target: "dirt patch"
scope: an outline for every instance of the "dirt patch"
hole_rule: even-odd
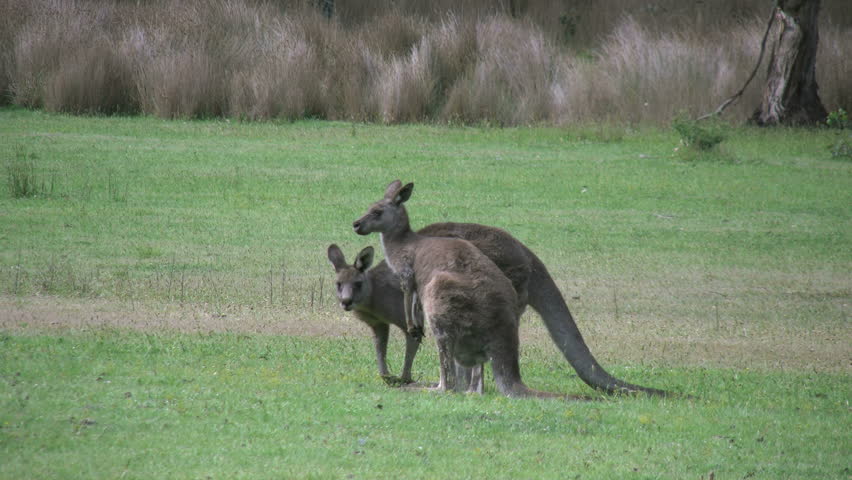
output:
[[[53,297],[33,297],[23,298],[0,296],[0,328],[4,329],[33,331],[77,329],[112,328],[146,331],[172,331],[186,333],[200,333],[223,332],[318,336],[360,336],[369,334],[355,318],[342,312],[323,310],[308,312],[293,312],[261,307],[239,306],[229,306],[213,308],[207,305],[149,304],[142,306],[97,299],[90,300],[68,299]]]
[[[852,330],[843,324],[823,325],[818,328],[792,328],[788,325],[768,324],[738,329],[717,329],[704,325],[689,325],[682,321],[659,319],[639,319],[628,324],[602,316],[589,318],[578,324],[591,351],[602,364],[638,364],[680,365],[750,369],[852,373]],[[522,345],[552,343],[544,326],[534,317],[522,327]]]
[[[698,328],[691,330],[678,323],[676,327],[657,320],[653,323],[627,324],[603,318],[588,318],[579,325],[591,350],[603,365],[628,363],[828,372],[852,373],[852,330],[842,324],[807,330],[765,326],[733,332]],[[171,331],[189,333],[227,332],[283,335],[370,338],[370,331],[350,314],[334,309],[311,311],[285,311],[261,307],[235,306],[214,309],[204,305],[183,305],[171,304],[136,306],[105,300],[79,300],[50,297],[21,298],[0,296],[0,330],[34,332],[112,328],[146,331]],[[561,358],[541,321],[534,314],[526,314],[521,329],[521,345],[542,348]],[[402,335],[393,328],[393,342],[402,342]]]

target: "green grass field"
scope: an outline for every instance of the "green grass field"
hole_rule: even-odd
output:
[[[0,478],[709,478],[849,478],[852,337],[849,309],[852,293],[852,161],[830,155],[840,132],[825,130],[736,128],[715,154],[690,154],[672,131],[605,126],[507,129],[429,126],[385,126],[328,122],[264,123],[75,117],[5,108],[0,115]],[[414,226],[447,220],[483,223],[507,229],[539,255],[556,278],[594,354],[611,372],[628,381],[693,394],[697,399],[612,398],[591,402],[504,399],[488,383],[485,397],[404,391],[387,387],[377,375],[368,331],[334,305],[325,248],[338,242],[348,257],[379,238],[354,236],[349,226],[394,178],[416,182],[409,209]],[[531,388],[593,396],[554,347],[536,315],[528,312],[522,324],[522,372]],[[437,359],[428,338],[415,365],[415,377],[436,381]],[[398,371],[402,350],[398,333],[391,339],[390,364]]]

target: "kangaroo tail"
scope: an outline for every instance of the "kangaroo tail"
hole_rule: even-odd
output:
[[[621,393],[626,394],[641,392],[657,396],[673,396],[672,392],[631,384],[613,377],[595,359],[585,342],[557,286],[544,265],[528,248],[533,267],[529,285],[529,304],[542,318],[552,339],[582,380],[592,388],[611,394]]]

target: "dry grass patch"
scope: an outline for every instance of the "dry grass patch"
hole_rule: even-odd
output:
[[[210,333],[216,332],[253,333],[299,336],[345,337],[354,336],[367,338],[370,332],[355,318],[335,309],[295,312],[260,306],[229,305],[222,307],[205,304],[149,303],[132,305],[125,302],[101,299],[67,299],[59,297],[20,297],[0,296],[0,329],[23,332],[30,331],[38,332],[76,330],[88,330],[101,328],[150,332]]]
[[[708,298],[699,315],[674,317],[668,312],[678,307],[673,297],[663,301],[649,291],[662,314],[635,312],[648,306],[648,297],[613,297],[611,288],[604,288],[597,291],[584,291],[579,299],[568,299],[575,318],[592,352],[604,366],[624,364],[717,367],[742,369],[852,373],[852,333],[841,324],[824,324],[808,328],[781,322],[750,323],[730,317],[731,304]],[[147,332],[209,333],[213,332],[254,333],[297,336],[352,337],[368,342],[371,334],[355,317],[330,305],[313,311],[290,311],[260,306],[234,306],[217,307],[201,304],[149,303],[132,306],[125,302],[105,300],[77,300],[54,297],[19,297],[1,296],[0,301],[0,329],[24,332],[83,330],[113,328]],[[526,313],[521,329],[522,349],[544,349],[556,364],[564,362],[539,318],[533,313]],[[402,334],[393,328],[391,344],[403,345]],[[821,302],[813,301],[799,308],[806,310],[813,308]],[[721,325],[716,325],[716,313],[721,310]],[[695,301],[678,293],[682,300]],[[433,341],[427,337],[427,348]]]

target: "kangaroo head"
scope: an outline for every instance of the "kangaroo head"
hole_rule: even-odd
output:
[[[398,179],[389,184],[382,199],[372,204],[365,214],[353,223],[353,230],[360,235],[365,235],[376,232],[389,232],[402,227],[408,227],[408,218],[403,203],[409,199],[414,187],[413,183],[409,183],[403,186]]]
[[[355,262],[351,265],[347,264],[344,255],[337,245],[333,244],[328,247],[328,258],[336,272],[336,295],[341,306],[344,310],[349,311],[370,297],[372,285],[366,272],[372,263],[374,251],[372,246],[365,247],[356,257]]]

